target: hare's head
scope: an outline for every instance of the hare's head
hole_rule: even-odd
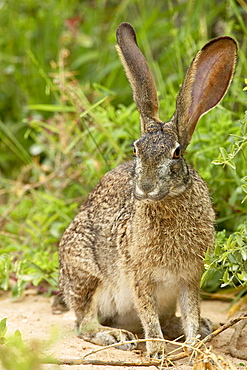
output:
[[[177,97],[176,110],[170,122],[162,122],[158,116],[158,103],[157,94],[154,82],[145,59],[137,45],[135,31],[129,23],[121,23],[117,30],[118,51],[133,91],[134,100],[140,113],[142,137],[134,143],[134,152],[135,158],[133,171],[134,193],[137,199],[159,200],[167,196],[177,196],[187,188],[190,182],[188,168],[183,157],[183,153],[190,141],[196,125],[200,117],[218,104],[225,94],[230,83],[235,67],[237,51],[236,41],[228,36],[216,38],[208,43],[199,51],[189,67],[183,84]]]

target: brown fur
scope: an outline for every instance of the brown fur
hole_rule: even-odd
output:
[[[207,187],[197,172],[187,165],[182,155],[189,142],[199,117],[219,102],[228,88],[234,68],[236,56],[236,45],[233,39],[226,37],[217,39],[206,45],[197,55],[188,72],[177,101],[177,109],[171,121],[167,123],[159,121],[156,89],[145,60],[137,45],[134,30],[129,24],[125,23],[119,26],[117,33],[120,54],[133,89],[134,97],[141,116],[143,136],[134,143],[136,158],[132,161],[122,165],[107,173],[89,195],[78,214],[65,232],[61,241],[59,250],[60,266],[60,285],[67,305],[75,311],[79,336],[93,343],[103,345],[134,339],[132,332],[139,332],[143,328],[146,338],[163,338],[163,333],[175,337],[183,332],[189,342],[193,342],[198,334],[203,334],[204,320],[200,319],[199,298],[199,285],[206,249],[213,246],[214,238],[214,215]],[[157,342],[147,342],[148,355],[157,357],[163,352],[163,345]],[[225,66],[224,56],[228,58],[228,79],[219,77],[219,70]],[[175,316],[177,300],[179,302],[181,313],[181,320]],[[218,63],[209,63],[220,48]],[[122,349],[132,349],[136,345],[124,344]],[[200,79],[204,79],[206,88],[198,86]],[[199,101],[196,106],[194,100],[203,95],[204,101]],[[212,64],[216,64],[216,69],[212,71]],[[216,87],[220,84],[220,90]]]

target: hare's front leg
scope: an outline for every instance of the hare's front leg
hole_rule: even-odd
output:
[[[200,319],[199,296],[199,288],[198,283],[191,284],[183,282],[185,283],[181,283],[180,298],[180,308],[181,312],[182,322],[187,343],[193,345],[196,343],[196,339],[200,332]]]
[[[134,294],[135,304],[141,321],[144,329],[146,339],[154,338],[159,339],[163,339],[163,336],[161,328],[158,314],[157,303],[155,295],[155,285],[145,278],[139,276],[138,279],[135,279],[134,288]],[[160,358],[166,351],[166,347],[164,342],[160,341],[147,341],[146,345],[148,357],[149,356],[152,358]]]

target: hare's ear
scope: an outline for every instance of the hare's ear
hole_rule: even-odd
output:
[[[141,117],[141,128],[142,134],[149,131],[157,130],[160,126],[160,121],[158,117],[158,101],[156,89],[154,81],[146,61],[137,44],[135,31],[129,23],[121,23],[116,32],[117,40],[117,49],[121,60],[132,88],[134,100],[136,104]]]
[[[237,43],[230,37],[227,36],[214,39],[205,45],[198,53],[192,62],[188,70],[183,84],[177,98],[176,111],[173,118],[177,125],[179,141],[184,148],[188,145],[197,123],[200,117],[218,104],[225,94],[230,84],[235,67],[237,55]]]

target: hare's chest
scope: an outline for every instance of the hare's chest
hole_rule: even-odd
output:
[[[135,264],[139,263],[144,270],[154,269],[156,278],[164,281],[168,280],[171,275],[176,275],[178,271],[184,274],[191,269],[192,264],[197,264],[201,265],[202,260],[203,250],[208,243],[204,243],[198,236],[193,223],[186,222],[169,219],[159,223],[142,225],[138,228],[133,228],[131,235],[130,242],[128,246],[131,257]]]
[[[145,215],[138,217],[138,220],[131,225],[131,239],[134,244],[142,245],[154,249],[161,248],[163,251],[169,249],[170,247],[174,248],[175,245],[180,245],[184,243],[192,233],[192,231],[190,227],[190,223],[186,217],[164,217],[167,215],[157,215],[153,217],[149,214],[145,216]]]

